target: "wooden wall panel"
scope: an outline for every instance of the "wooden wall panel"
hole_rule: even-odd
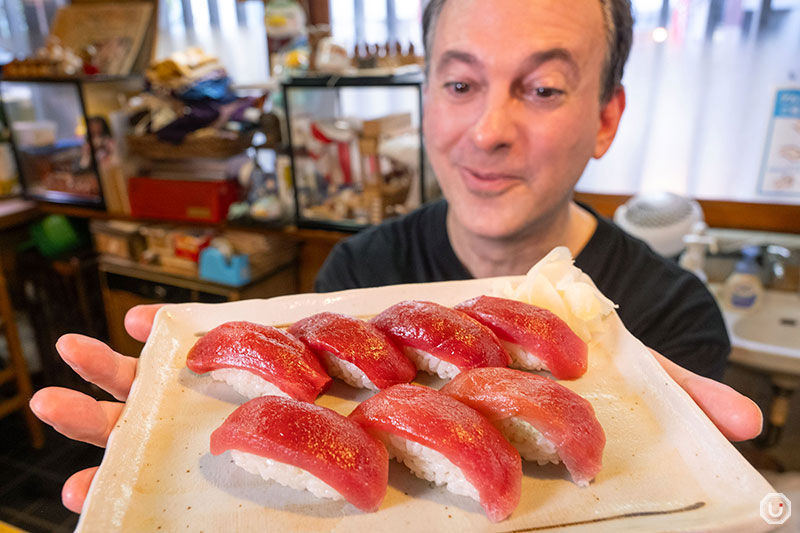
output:
[[[300,258],[299,287],[299,292],[313,292],[313,282],[319,270],[330,252],[337,242],[350,235],[333,231],[300,229],[292,232],[302,243]]]
[[[787,233],[800,233],[800,205],[764,204],[726,201],[698,200],[705,214],[706,221],[710,227],[754,230]],[[613,217],[614,211],[629,199],[630,195],[608,195],[585,193],[576,193],[574,198],[591,206],[601,214],[609,218]]]

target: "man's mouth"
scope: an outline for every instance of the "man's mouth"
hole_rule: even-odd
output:
[[[520,182],[521,178],[518,175],[479,170],[461,166],[458,168],[465,186],[472,193],[483,195],[498,195],[503,193]]]

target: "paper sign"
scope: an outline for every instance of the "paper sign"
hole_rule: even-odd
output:
[[[777,90],[773,112],[770,122],[759,184],[759,192],[769,194],[779,193],[783,195],[800,195],[800,88]]]

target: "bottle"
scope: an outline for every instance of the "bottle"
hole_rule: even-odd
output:
[[[716,253],[716,238],[706,235],[707,225],[701,221],[693,225],[691,233],[684,236],[683,241],[687,247],[679,259],[679,265],[683,268],[695,274],[702,282],[707,283],[708,279],[704,269],[706,250],[708,246],[712,253]]]
[[[737,262],[734,271],[725,282],[724,291],[724,302],[729,308],[737,310],[747,310],[755,308],[759,304],[763,294],[763,286],[759,274],[757,259],[761,249],[757,246],[747,246],[742,249],[742,259]]]

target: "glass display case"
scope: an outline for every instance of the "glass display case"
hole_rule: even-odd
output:
[[[410,211],[425,201],[424,158],[421,130],[422,75],[416,74],[407,76],[373,77],[305,77],[293,78],[283,84],[283,94],[286,111],[290,161],[296,208],[296,222],[297,226],[352,231]]]
[[[109,204],[109,193],[117,203],[120,185],[121,164],[114,127],[119,118],[113,114],[121,108],[125,95],[141,90],[142,80],[138,77],[94,77],[90,78],[43,78],[0,80],[0,91],[4,114],[9,124],[11,142],[25,196],[29,198],[58,203],[72,204],[103,209]]]

